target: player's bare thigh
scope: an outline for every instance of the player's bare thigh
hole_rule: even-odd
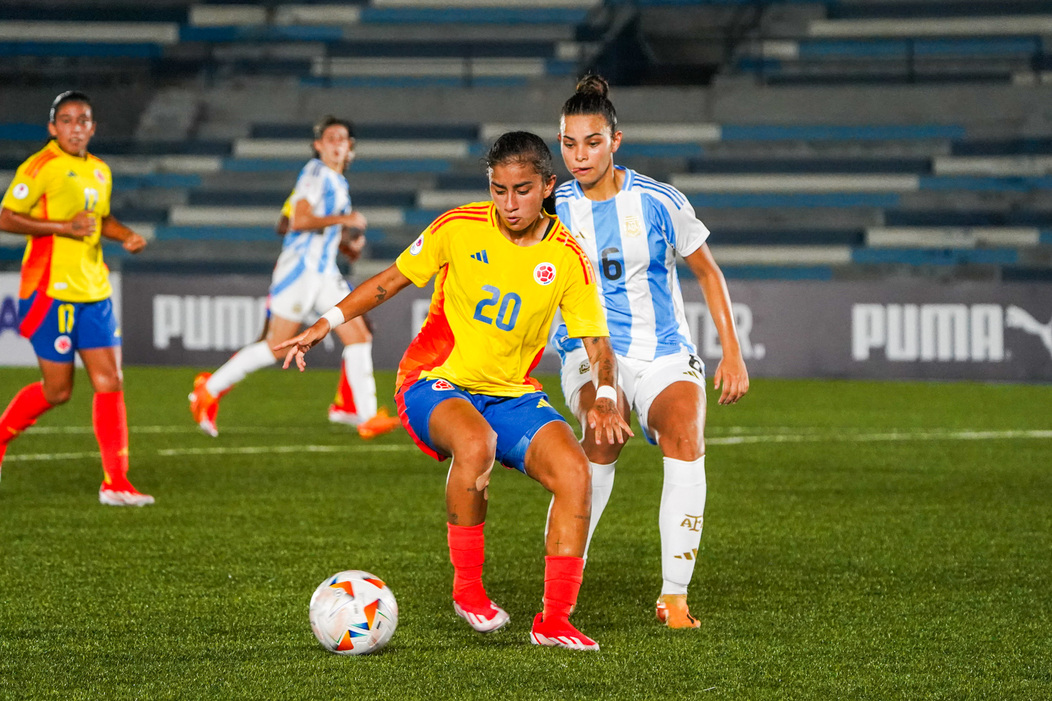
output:
[[[704,389],[692,382],[681,381],[672,383],[659,393],[652,403],[648,413],[648,425],[655,436],[664,456],[682,461],[693,461],[704,455],[704,430],[706,411]]]
[[[95,392],[114,392],[123,390],[123,376],[121,368],[122,358],[122,350],[120,346],[80,349],[78,352],[83,362],[91,383]]]
[[[74,378],[74,363],[63,363],[46,360],[38,357],[38,364],[40,368],[42,377],[42,388],[44,397],[49,404],[54,405],[63,404],[71,398]]]

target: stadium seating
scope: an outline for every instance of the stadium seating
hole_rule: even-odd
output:
[[[598,0],[560,0],[538,3],[424,3],[378,1],[335,4],[291,3],[263,4],[187,3],[158,7],[119,3],[101,8],[80,5],[0,8],[0,56],[7,58],[0,69],[0,81],[12,83],[75,78],[79,85],[200,79],[212,81],[249,76],[285,77],[311,85],[352,87],[374,85],[471,85],[516,84],[540,76],[573,74],[581,54],[573,30]]]
[[[816,17],[790,13],[742,41],[733,65],[738,71],[750,73],[769,84],[821,82],[942,82],[946,81],[995,82],[1030,81],[1040,74],[1048,60],[1044,37],[1052,31],[1052,4],[1046,0],[1018,0],[1012,1],[962,0],[899,2],[859,1],[826,4],[823,16]]]
[[[0,53],[18,58],[13,68],[0,68],[0,79],[16,85],[29,73],[38,84],[83,58],[74,74],[91,82],[144,80],[143,103],[127,106],[134,127],[99,134],[92,148],[112,165],[116,176],[115,213],[156,240],[149,256],[169,260],[225,256],[270,263],[280,243],[272,231],[280,207],[309,153],[310,121],[327,110],[358,120],[358,156],[349,175],[354,204],[369,217],[369,255],[389,260],[443,209],[488,195],[477,161],[496,134],[515,126],[551,136],[559,104],[599,40],[584,24],[598,9],[591,0],[500,3],[480,1],[374,0],[332,6],[305,1],[268,4],[172,2],[147,6],[6,8],[0,9]],[[617,161],[681,188],[713,232],[712,246],[730,276],[822,279],[927,270],[939,274],[1020,279],[1048,276],[1052,245],[1052,128],[1031,117],[1041,94],[1042,17],[1052,17],[1052,2],[1038,0],[886,3],[849,0],[837,3],[772,3],[756,33],[744,33],[709,90],[616,89],[627,137]],[[38,121],[0,105],[0,183],[45,134]],[[748,2],[649,0],[634,5],[662,10],[756,8]],[[910,81],[941,84],[924,105],[894,103],[915,97]],[[976,107],[995,99],[1005,119],[986,119]],[[18,239],[0,236],[0,257],[10,258]],[[81,34],[64,32],[70,19],[93,24]],[[997,22],[980,21],[996,9]],[[106,112],[119,111],[109,97]]]

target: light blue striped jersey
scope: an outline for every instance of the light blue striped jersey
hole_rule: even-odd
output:
[[[290,230],[284,237],[283,248],[277,267],[287,269],[290,275],[296,272],[339,274],[336,258],[341,232],[341,225],[331,225],[323,229],[309,230]],[[290,206],[294,209],[298,201],[304,199],[309,203],[313,214],[318,217],[350,213],[351,203],[346,177],[323,164],[321,160],[314,158],[305,165],[300,174],[290,199]]]
[[[649,360],[686,350],[694,354],[695,349],[689,333],[676,266],[676,254],[687,256],[696,251],[707,239],[710,231],[696,218],[693,208],[685,196],[673,187],[623,167],[615,166],[624,176],[622,189],[611,199],[600,201],[589,200],[575,180],[564,184],[555,191],[557,215],[585,251],[597,273],[614,350],[619,355],[636,359]],[[580,341],[568,338],[563,327],[558,327],[552,341],[561,356],[580,346]]]

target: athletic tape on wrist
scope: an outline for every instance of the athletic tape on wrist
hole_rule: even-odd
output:
[[[596,389],[595,399],[597,400],[605,398],[614,401],[616,404],[617,398],[617,392],[615,388],[609,385],[602,385]]]
[[[322,317],[329,322],[330,330],[345,322],[345,318],[343,313],[338,306],[335,306],[325,313]]]

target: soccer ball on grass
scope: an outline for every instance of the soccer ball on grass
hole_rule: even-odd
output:
[[[398,608],[394,595],[382,580],[365,571],[350,570],[340,572],[325,579],[317,588],[311,597],[309,609],[311,627],[318,641],[329,651],[345,655],[367,654],[379,650],[388,643],[397,626]]]

